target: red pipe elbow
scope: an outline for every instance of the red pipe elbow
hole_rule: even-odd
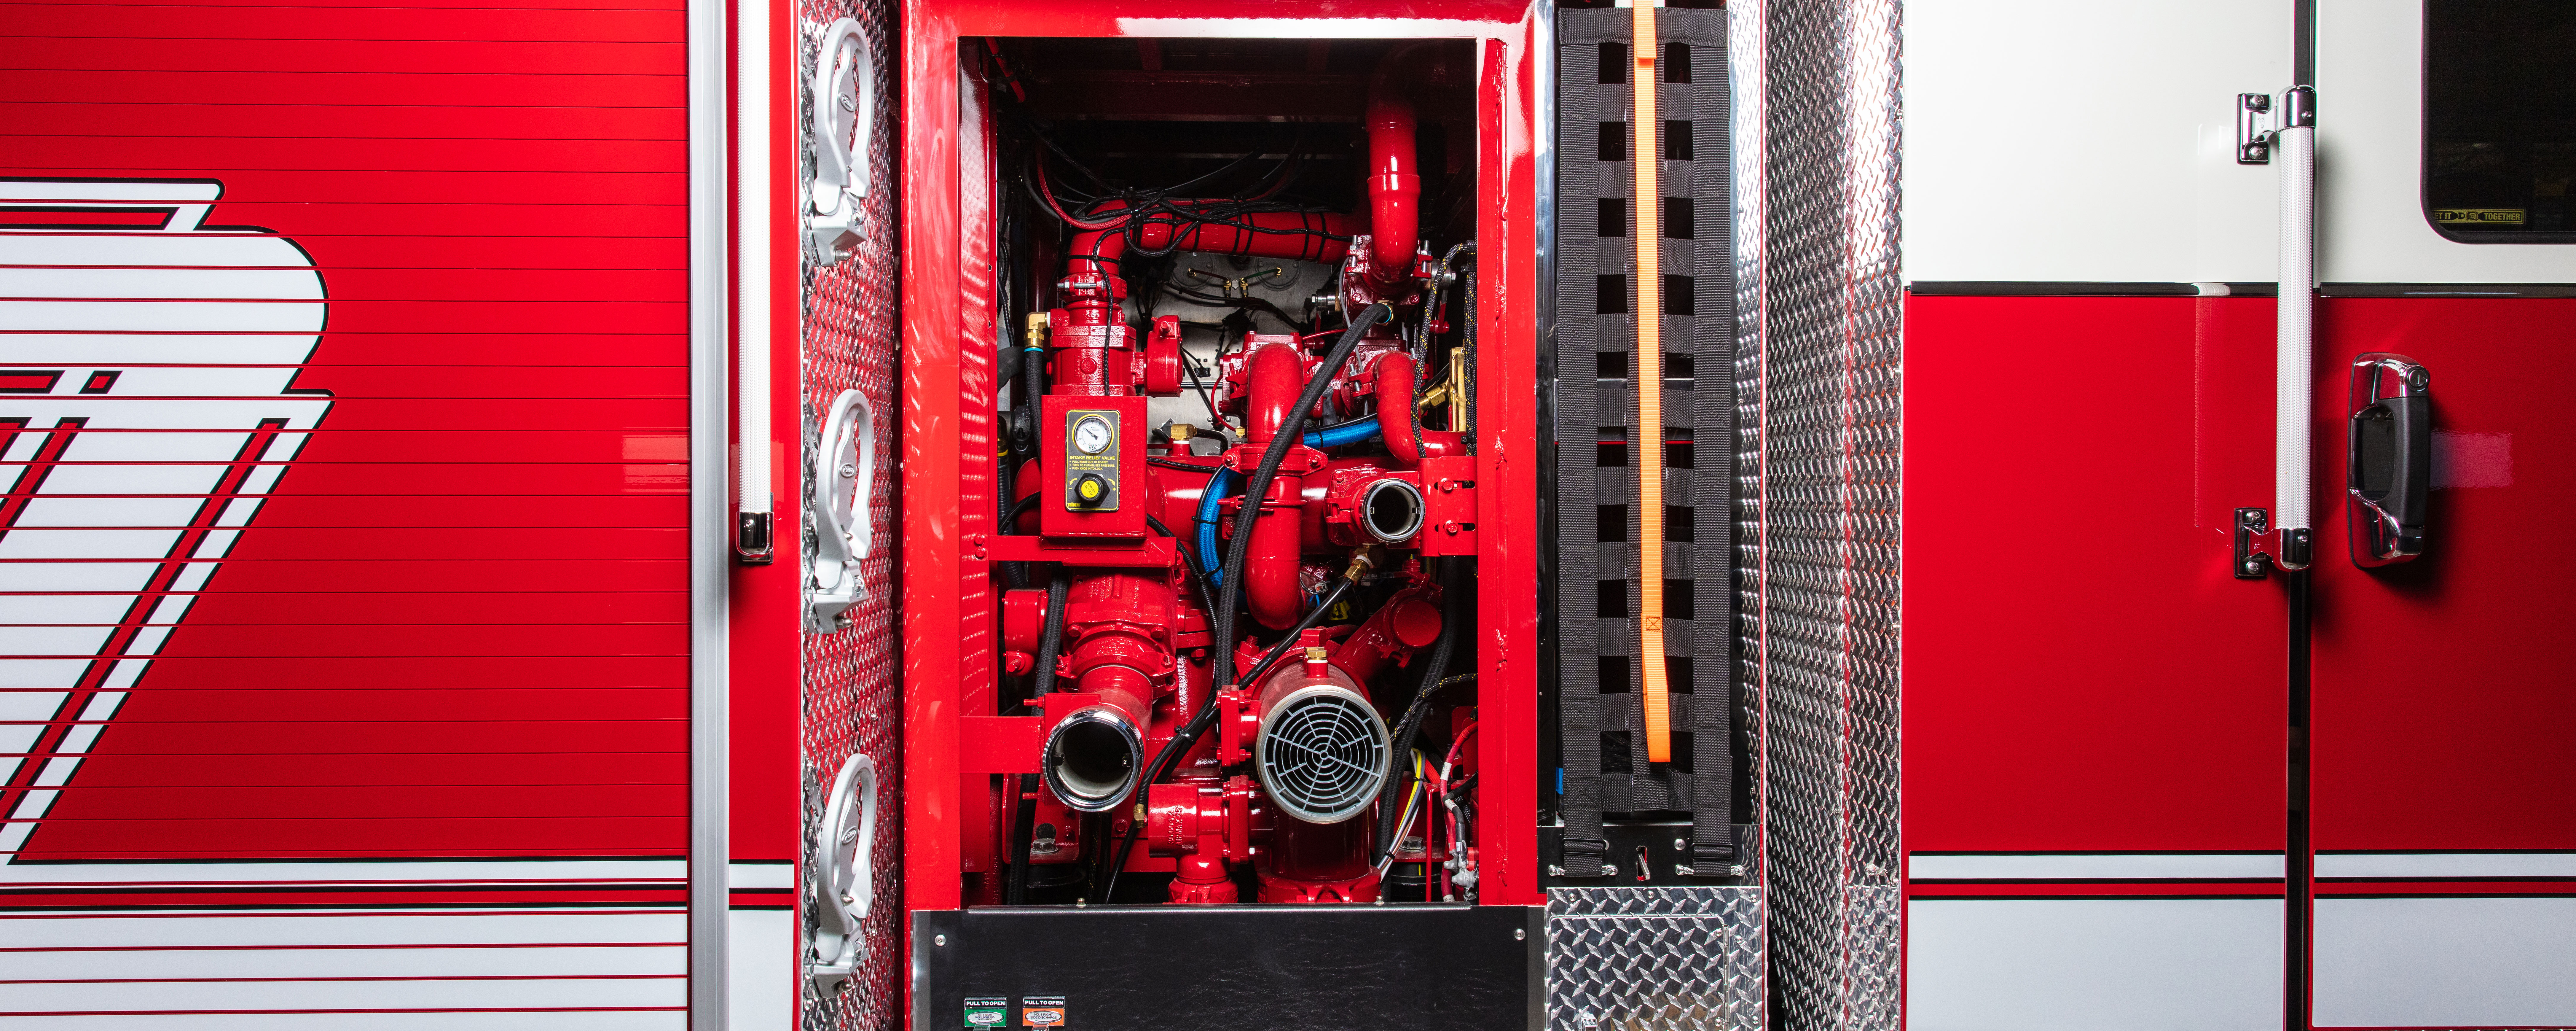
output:
[[[1462,450],[1461,434],[1450,431],[1429,431],[1421,428],[1415,402],[1420,370],[1410,355],[1400,351],[1388,351],[1376,358],[1372,367],[1375,380],[1376,412],[1382,439],[1396,465],[1407,468],[1418,467],[1423,457],[1455,455]]]
[[[1390,293],[1408,278],[1419,238],[1419,200],[1421,181],[1417,166],[1418,117],[1414,86],[1425,73],[1440,67],[1435,55],[1438,44],[1419,43],[1392,51],[1372,73],[1363,121],[1369,145],[1366,185],[1371,208],[1369,281],[1381,293]]]
[[[1303,613],[1304,601],[1299,586],[1299,565],[1302,542],[1303,475],[1287,470],[1303,464],[1283,462],[1283,469],[1274,476],[1266,499],[1245,498],[1244,505],[1268,503],[1252,525],[1244,576],[1244,592],[1249,609],[1262,625],[1276,629],[1292,626]],[[1303,414],[1293,410],[1305,387],[1305,365],[1296,348],[1281,344],[1258,346],[1247,358],[1246,440],[1237,448],[1240,455],[1260,455],[1280,433],[1299,433]]]

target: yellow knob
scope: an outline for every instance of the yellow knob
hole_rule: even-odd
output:
[[[1104,488],[1097,479],[1085,479],[1079,483],[1077,488],[1078,494],[1086,500],[1099,498]]]

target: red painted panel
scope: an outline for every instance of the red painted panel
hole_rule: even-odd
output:
[[[118,414],[179,411],[182,395],[299,418],[301,450],[179,457],[242,498],[124,518],[102,508],[2,528],[0,645],[10,686],[65,695],[25,764],[9,761],[0,800],[15,816],[36,771],[78,764],[23,846],[23,859],[669,856],[685,853],[688,707],[686,154],[681,4],[498,0],[446,7],[291,2],[263,7],[19,4],[0,23],[0,176],[89,180],[180,179],[222,184],[204,227],[261,226],[312,263],[329,316],[299,371],[249,395],[221,366],[279,361],[273,351],[227,347],[223,336],[189,337],[203,352],[148,348],[111,335],[40,341],[10,333],[0,347],[94,347],[129,389],[92,402],[65,395],[26,409],[49,425],[62,404],[99,404],[82,445],[116,449],[126,465],[68,460],[52,473],[137,494],[208,489],[184,477],[155,480],[156,446],[204,451],[205,432],[138,435]],[[105,555],[83,524],[151,529],[218,513],[242,532],[181,540],[212,578],[171,595],[192,603],[166,640],[121,631],[126,663],[72,661],[80,683],[62,692],[40,659],[152,610],[116,604],[49,624],[43,605],[78,606],[115,592],[22,593],[86,569],[167,583],[183,563]],[[137,249],[90,282],[185,285],[200,259]],[[237,482],[252,463],[285,470],[273,486]],[[140,248],[182,232],[122,236]]]
[[[2027,298],[1913,297],[1907,303],[1903,817],[1906,847],[1923,851],[2278,850],[2285,844],[2286,604],[2280,583],[2233,580],[2228,526],[2233,507],[2264,504],[2270,492],[2272,302],[2253,298]]]
[[[531,97],[543,96],[554,104],[573,106],[685,107],[685,79],[676,75],[376,73],[290,70],[221,72],[128,68],[116,69],[0,69],[0,95],[16,97],[79,97],[95,103],[148,103],[180,98],[238,97],[272,91],[279,76],[293,76],[315,96],[327,96],[352,105],[527,104]],[[528,0],[553,6],[572,7],[578,4]],[[115,5],[118,0],[95,0],[102,5]],[[339,6],[343,0],[310,6]],[[629,0],[597,0],[622,5]]]
[[[296,8],[245,6],[32,3],[12,5],[13,32],[18,36],[93,39],[169,39],[247,41],[295,40],[468,41],[583,41],[587,43],[657,43],[682,37],[684,29],[680,10],[579,10],[340,6]]]
[[[2576,357],[2564,345],[2576,328],[2576,301],[2552,299],[2337,299],[2319,301],[2316,481],[2319,485],[2312,672],[2312,833],[2317,850],[2576,849],[2576,769],[2566,761],[2568,730],[2576,721],[2576,638],[2569,631],[2566,585],[2576,581],[2576,540],[2567,532],[2576,504],[2576,424],[2568,420],[2557,388],[2576,376]],[[2423,362],[2431,373],[2435,442],[2429,540],[2425,555],[2410,564],[2363,571],[2350,561],[2343,508],[2348,364],[2355,355],[2395,351]]]

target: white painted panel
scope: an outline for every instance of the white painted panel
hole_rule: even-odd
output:
[[[2334,0],[2317,5],[2318,175],[2319,179],[2318,272],[2321,282],[2416,283],[2576,283],[2576,244],[2462,244],[2443,238],[2430,226],[2422,204],[2423,9],[2421,0]]]
[[[88,559],[128,559],[151,560],[165,558],[181,532],[174,529],[34,529],[12,529],[5,538],[0,538],[0,559],[20,559],[74,557]],[[5,646],[0,646],[0,653],[45,654],[40,652],[13,652]]]
[[[0,204],[59,203],[74,201],[144,202],[157,201],[208,202],[220,196],[222,188],[219,183],[199,181],[162,182],[148,181],[105,182],[87,181],[12,181],[0,184]]]
[[[99,951],[25,951],[10,953],[6,963],[9,979],[48,980],[165,976],[208,979],[278,977],[450,977],[664,975],[684,975],[686,955],[683,945],[609,948],[557,947],[515,948],[478,948],[190,950],[184,956],[184,972],[171,970],[174,954],[165,950]]]
[[[0,264],[48,266],[196,266],[309,267],[312,261],[295,245],[284,238],[219,232],[135,233],[32,232],[28,233],[0,233]]]
[[[685,1012],[545,1012],[517,1013],[507,1011],[483,1013],[243,1014],[8,1017],[8,1031],[467,1031],[683,1031],[687,1024]]]
[[[0,300],[0,324],[27,330],[98,330],[121,331],[158,330],[269,333],[318,331],[322,325],[325,307],[319,302],[250,301],[233,303],[148,301],[119,301],[113,302]]]
[[[2292,15],[2290,0],[2190,0],[2161,4],[2068,3],[2063,0],[1924,0],[1906,5],[1903,264],[1906,280],[2146,282],[2269,281],[2277,279],[2278,173],[2269,166],[2241,166],[2234,162],[2235,94],[2278,91],[2291,85]]]
[[[2548,877],[2576,877],[2576,853],[2376,853],[2320,854],[2315,857],[2314,875],[2323,878],[2485,878],[2502,879]]]
[[[297,370],[289,368],[145,368],[124,370],[111,395],[211,396],[277,394],[289,384]],[[199,355],[196,360],[204,360],[207,356]]]
[[[795,912],[782,910],[741,910],[729,912],[727,1011],[732,1029],[787,1029],[795,1027],[799,995]]]
[[[204,498],[44,498],[42,504],[22,513],[12,529],[53,526],[99,527],[108,526],[175,527],[188,525],[204,503]],[[230,435],[238,451],[241,436]]]
[[[20,866],[0,864],[0,883],[19,885],[286,884],[294,885],[640,883],[685,881],[687,872],[685,860],[439,860],[340,862],[77,864],[47,864]]]
[[[1906,1024],[1911,1031],[2063,1031],[2078,1028],[2130,1031],[2275,1031],[2282,1025],[2284,906],[2278,899],[2130,899],[1962,900],[1916,899],[1907,906]]]
[[[1909,858],[1909,874],[1912,880],[2039,880],[2276,879],[2285,877],[2286,862],[2282,854],[2130,854],[2088,853],[2084,854],[1915,854]]]
[[[110,627],[90,626],[0,626],[0,655],[19,656],[50,656],[95,655],[112,631]],[[12,533],[7,540],[0,540],[0,550],[15,542],[24,534]]]
[[[686,1006],[685,978],[537,978],[480,980],[150,981],[113,984],[79,983],[0,983],[0,1012],[52,1012],[90,1010],[271,1010],[481,1008],[601,1008],[625,1006]],[[169,966],[155,965],[144,970],[171,973]],[[126,970],[113,976],[132,977],[138,971]]]
[[[273,945],[301,946],[398,945],[676,943],[686,941],[685,915],[676,912],[600,914],[554,910],[525,910],[499,913],[407,913],[368,911],[322,914],[220,913],[180,914],[89,913],[0,918],[0,948],[151,947]]]
[[[2576,1027],[2576,898],[2328,898],[2314,903],[2313,1020],[2318,1027]]]
[[[320,299],[323,295],[319,273],[309,269],[222,270],[186,268],[82,268],[0,268],[0,297],[29,298],[210,298],[233,299]]]
[[[181,363],[200,361],[291,364],[302,361],[314,347],[315,337],[298,335],[84,334],[0,334],[0,361],[13,365],[94,365],[114,367],[133,363]]]

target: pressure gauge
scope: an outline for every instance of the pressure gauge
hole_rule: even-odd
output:
[[[1086,455],[1098,455],[1107,450],[1113,442],[1114,431],[1110,422],[1105,418],[1098,416],[1086,416],[1078,421],[1073,428],[1072,441],[1075,450]]]

